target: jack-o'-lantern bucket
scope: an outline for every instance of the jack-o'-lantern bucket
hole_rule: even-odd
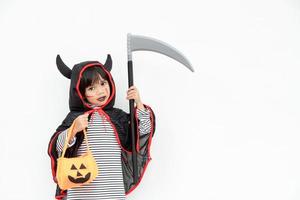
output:
[[[65,142],[62,154],[57,160],[57,171],[56,176],[58,184],[61,189],[65,190],[76,187],[79,187],[85,184],[87,184],[94,180],[98,174],[98,169],[97,164],[89,148],[88,140],[86,131],[84,128],[84,134],[85,140],[87,147],[87,152],[81,156],[70,158],[66,158],[64,157],[70,137],[74,126],[74,122],[68,130],[67,137]]]

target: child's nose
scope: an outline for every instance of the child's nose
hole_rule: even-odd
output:
[[[96,91],[97,96],[98,95],[104,94],[103,90],[99,89]]]
[[[100,94],[102,91],[103,90],[99,87],[97,87],[96,90],[96,94]]]

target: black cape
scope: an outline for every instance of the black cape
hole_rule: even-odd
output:
[[[84,70],[94,66],[101,67],[109,77],[109,83],[111,90],[111,94],[106,104],[99,108],[108,116],[108,120],[111,124],[114,130],[116,137],[121,148],[121,156],[123,177],[126,195],[133,191],[138,185],[142,179],[144,173],[151,158],[150,154],[150,150],[152,138],[155,131],[155,116],[150,106],[144,105],[149,111],[150,109],[151,130],[150,134],[140,136],[138,131],[139,121],[137,118],[137,111],[135,108],[135,127],[137,135],[136,136],[136,143],[138,166],[138,182],[134,184],[133,176],[132,155],[132,147],[130,127],[130,115],[122,110],[114,107],[116,91],[115,90],[115,83],[110,73],[112,66],[112,61],[110,55],[107,56],[107,59],[104,65],[97,61],[88,61],[77,64],[71,69],[64,64],[59,55],[56,57],[56,63],[59,70],[65,77],[71,80],[69,96],[69,105],[70,111],[50,139],[48,147],[48,154],[51,160],[51,165],[53,180],[57,184],[56,175],[58,153],[56,150],[56,144],[58,136],[62,131],[70,127],[73,122],[78,116],[87,112],[90,113],[94,110],[88,103],[84,101],[79,91],[79,81]],[[73,157],[77,156],[77,151],[83,141],[83,132],[81,132],[76,135],[77,138],[75,144],[67,149],[65,157]],[[56,199],[63,199],[66,194],[66,190],[61,190],[58,185],[55,194]]]

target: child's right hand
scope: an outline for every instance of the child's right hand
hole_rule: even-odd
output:
[[[74,137],[76,134],[84,129],[88,126],[88,115],[90,114],[86,113],[88,114],[83,114],[78,116],[74,121],[75,125],[74,123],[73,133],[72,131],[71,135],[70,139]]]

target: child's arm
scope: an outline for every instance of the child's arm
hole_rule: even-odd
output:
[[[76,141],[76,134],[81,131],[88,126],[88,115],[90,115],[86,113],[86,114],[79,115],[74,121],[74,126],[73,131],[69,134],[71,134],[70,140],[68,142],[68,147],[70,147],[74,145]],[[67,130],[62,131],[58,137],[57,140],[56,148],[58,152],[62,152],[65,142],[65,141],[67,138],[68,130],[70,129],[65,129]]]
[[[128,100],[133,99],[135,102],[137,110],[137,117],[139,121],[139,125],[138,127],[140,135],[144,135],[150,133],[151,129],[150,112],[148,109],[147,110],[141,100],[138,89],[134,86],[132,86],[128,89],[127,93],[127,97],[126,97]]]
[[[59,135],[57,139],[56,148],[56,149],[58,152],[62,152],[65,142],[66,138],[67,140],[67,135],[68,129],[67,129],[63,131],[59,134]],[[70,147],[74,145],[76,141],[76,135],[75,137],[71,138],[68,144],[68,147]]]
[[[140,102],[136,104],[136,107],[140,110],[146,111],[144,110],[146,110],[143,103],[141,102]]]

